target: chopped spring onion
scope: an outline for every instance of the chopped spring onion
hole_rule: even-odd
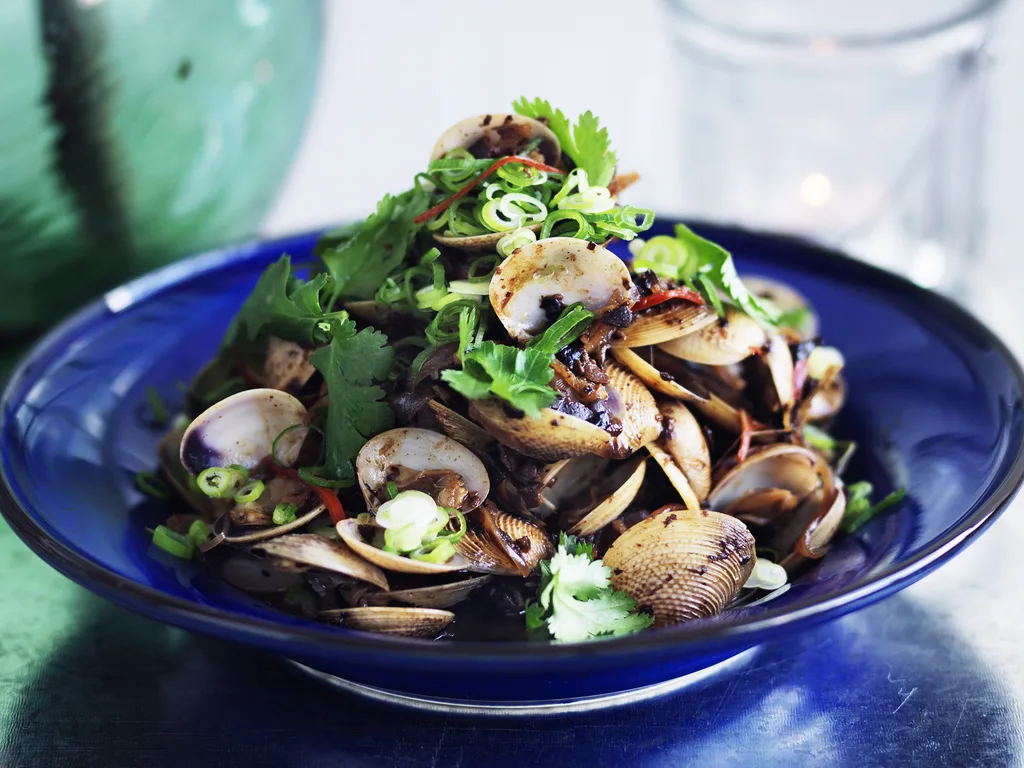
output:
[[[502,257],[497,254],[491,254],[477,258],[472,261],[468,267],[467,278],[470,282],[478,282],[489,283],[493,275],[498,264],[502,261]],[[533,235],[532,230],[516,230],[504,236],[498,242],[499,253],[501,242],[521,231],[526,231]]]
[[[607,187],[591,186],[585,170],[581,168],[577,168],[571,171],[561,189],[552,199],[551,204],[561,210],[575,210],[585,213],[595,214],[607,212],[614,207],[615,201]]]
[[[448,287],[452,293],[448,295],[452,300],[456,300],[460,297],[455,294],[468,295],[477,295],[481,296],[488,295],[489,291],[489,283],[485,282],[465,280],[452,280]]]
[[[272,522],[276,525],[283,525],[292,522],[296,519],[297,508],[296,504],[283,502],[276,505],[272,515]]]
[[[563,309],[559,318],[541,334],[528,341],[527,347],[536,349],[545,354],[555,354],[579,338],[594,318],[594,313],[584,308],[581,303],[575,303]]]
[[[323,466],[300,467],[297,471],[298,478],[308,485],[312,486],[332,489],[347,488],[352,486],[354,481],[350,480],[334,480],[323,477],[323,474],[327,469]]]
[[[445,304],[424,331],[426,338],[432,345],[437,346],[459,340],[460,336],[459,323],[463,309],[468,308],[476,310],[479,306],[479,299],[475,297],[469,297],[461,296],[458,300]]]
[[[232,497],[235,502],[241,504],[247,504],[257,501],[262,495],[265,489],[265,484],[263,480],[251,480],[242,485]]]
[[[389,499],[393,499],[397,496],[398,492],[396,483],[392,482],[388,482],[385,487]]]
[[[239,487],[246,483],[246,477],[236,470],[222,467],[211,467],[202,471],[197,478],[198,489],[210,498],[231,498]]]
[[[456,530],[452,531],[446,529],[439,532],[437,536],[447,538],[447,540],[454,544],[461,540],[468,530],[468,525],[465,516],[460,510],[453,508],[445,508],[450,520],[454,517],[457,522],[457,526]]]
[[[151,497],[163,500],[171,498],[171,492],[167,485],[159,476],[152,472],[140,472],[135,475],[134,482],[135,487],[141,492]]]
[[[525,228],[521,228],[512,231],[506,234],[499,239],[496,246],[498,253],[503,257],[507,258],[515,250],[537,240],[537,236],[531,229]]]
[[[629,249],[634,258],[633,265],[635,270],[639,272],[651,270],[663,277],[680,281],[693,277],[698,265],[696,255],[691,253],[676,237],[660,235],[645,241],[634,241],[630,243]],[[633,247],[636,242],[643,243],[638,247]]]
[[[196,551],[195,545],[190,538],[178,533],[163,525],[159,525],[154,529],[152,542],[156,546],[174,556],[184,559],[192,559]]]
[[[297,423],[289,426],[282,430],[273,440],[271,448],[271,456],[275,464],[279,466],[284,466],[283,462],[278,458],[277,449],[280,440],[287,434],[297,429],[308,428],[308,425],[301,423]]]
[[[438,564],[446,563],[454,557],[456,553],[455,547],[448,538],[438,538],[428,544],[410,553],[409,557],[416,560]]]
[[[807,359],[807,375],[813,379],[820,380],[826,377],[831,369],[842,369],[845,364],[845,360],[841,352],[834,347],[826,346],[817,346],[812,350]]]
[[[166,425],[169,420],[169,412],[162,398],[158,392],[154,387],[150,386],[146,388],[146,397],[149,402],[153,424],[159,426]]]
[[[238,464],[230,464],[229,468],[238,472],[247,480],[249,479],[249,471],[245,466]]]
[[[785,568],[765,558],[758,558],[749,577],[742,587],[752,589],[776,590],[788,582],[788,577]]]
[[[205,521],[198,519],[190,524],[187,534],[188,537],[196,547],[199,547],[207,541],[211,534],[211,530]]]
[[[442,530],[449,522],[449,510],[436,504],[428,494],[418,491],[403,491],[384,503],[378,508],[375,518],[376,524],[385,529],[384,536],[385,550],[401,554],[407,554],[424,549],[438,538]]]

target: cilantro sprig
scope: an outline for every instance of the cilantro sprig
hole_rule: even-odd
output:
[[[653,617],[644,613],[635,613],[636,602],[629,596],[612,588],[610,584],[611,569],[593,556],[593,546],[561,533],[557,553],[550,560],[541,562],[541,580],[537,601],[528,604],[526,610],[527,628],[531,633],[550,636],[557,641],[566,642],[581,641],[601,637],[631,634],[647,628],[653,623]]]
[[[469,399],[484,399],[494,395],[532,418],[539,415],[540,410],[553,404],[557,395],[551,384],[556,353],[579,338],[595,315],[577,303],[565,308],[558,319],[547,329],[530,340],[525,349],[485,341],[472,347],[474,330],[468,319],[464,322],[460,315],[459,353],[463,369],[442,371],[442,379],[458,392]]]
[[[569,156],[577,167],[585,170],[590,183],[596,186],[606,186],[612,181],[617,160],[616,155],[611,149],[607,129],[600,127],[598,118],[589,111],[578,117],[575,125],[571,125],[568,119],[562,111],[553,107],[549,102],[538,97],[530,101],[524,96],[512,104],[514,109],[519,114],[526,117],[546,120],[550,129],[558,139],[563,152]]]
[[[326,444],[324,476],[335,481],[354,482],[355,476],[352,462],[359,450],[369,438],[392,427],[394,422],[393,412],[384,399],[384,390],[376,383],[385,380],[390,372],[395,351],[389,346],[385,335],[370,328],[355,333],[353,325],[349,324],[339,330],[330,343],[311,354],[310,361],[323,376],[327,384],[329,403],[324,431]]]
[[[323,251],[321,257],[334,282],[330,298],[332,303],[339,298],[372,299],[385,279],[402,265],[419,227],[414,222],[414,218],[426,210],[429,198],[428,192],[417,186],[397,196],[386,195],[378,202],[376,211],[365,220],[355,234],[346,231],[338,244]]]
[[[532,417],[538,416],[540,410],[549,406],[555,401],[556,393],[549,385],[554,374],[550,367],[555,355],[533,348],[522,349],[489,341],[485,341],[463,354],[462,370],[448,370],[441,372],[442,379],[454,389],[469,399],[484,399],[492,395],[501,399]]]
[[[323,308],[325,295],[330,292],[331,278],[322,273],[306,282],[293,274],[290,257],[284,255],[265,270],[255,287],[238,312],[223,341],[223,347],[229,347],[238,344],[253,344],[271,335],[308,346],[318,346],[328,342],[335,331],[347,322],[348,315],[344,312],[326,312]]]

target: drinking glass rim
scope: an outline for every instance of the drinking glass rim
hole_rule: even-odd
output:
[[[927,23],[908,25],[899,29],[883,33],[857,33],[845,35],[824,31],[817,33],[791,33],[782,31],[761,32],[723,24],[710,19],[694,10],[688,0],[665,0],[665,4],[672,12],[683,16],[685,21],[699,26],[704,32],[719,37],[732,39],[736,43],[780,49],[793,49],[818,52],[814,47],[821,41],[826,41],[835,46],[835,51],[854,52],[865,52],[933,39],[992,16],[1005,0],[979,0],[959,11]]]

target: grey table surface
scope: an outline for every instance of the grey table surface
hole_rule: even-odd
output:
[[[35,557],[5,526],[0,531],[0,675],[0,767],[43,766],[300,766],[733,765],[753,761],[761,766],[872,765],[958,765],[1001,766],[1019,764],[1024,730],[1024,631],[1016,581],[1024,523],[1024,504],[1017,503],[976,543],[936,573],[886,601],[783,643],[768,645],[750,663],[660,701],[609,712],[554,719],[502,720],[426,715],[368,703],[317,684],[273,657],[162,625],[111,605],[66,580]]]

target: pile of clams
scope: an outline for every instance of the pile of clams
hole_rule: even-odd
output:
[[[355,483],[325,487],[298,470],[321,464],[330,398],[307,344],[271,337],[242,363],[220,360],[201,375],[205,382],[233,364],[245,366],[242,389],[211,404],[189,399],[187,426],[170,431],[159,446],[163,477],[187,506],[167,523],[179,530],[199,518],[213,529],[202,556],[231,582],[276,605],[325,622],[374,633],[426,638],[491,637],[520,622],[525,600],[535,598],[541,563],[555,554],[560,532],[583,538],[611,570],[612,587],[629,594],[659,627],[705,618],[730,608],[750,586],[759,556],[795,574],[825,554],[845,512],[845,492],[832,458],[803,441],[804,425],[826,427],[845,399],[841,356],[818,344],[815,313],[792,288],[761,278],[745,279],[748,289],[786,311],[805,309],[799,328],[768,328],[727,302],[721,315],[711,306],[682,298],[649,300],[674,285],[625,261],[601,244],[571,237],[536,238],[536,234],[498,262],[477,307],[490,318],[488,339],[522,348],[549,328],[564,308],[579,303],[595,316],[588,329],[555,355],[552,405],[531,416],[496,397],[468,399],[446,384],[441,373],[458,365],[457,344],[438,346],[412,371],[396,373],[383,386],[397,425],[368,438],[354,459]],[[431,160],[460,148],[481,159],[523,152],[551,166],[567,167],[560,143],[547,124],[517,114],[473,117],[452,127],[437,141]],[[446,556],[400,548],[395,509],[399,498],[440,510]],[[424,320],[365,300],[333,307],[398,339],[420,331]],[[213,498],[197,490],[197,479],[210,467],[234,467],[263,486],[257,499]],[[433,236],[444,263],[454,272],[495,247],[503,233],[470,237]]]

